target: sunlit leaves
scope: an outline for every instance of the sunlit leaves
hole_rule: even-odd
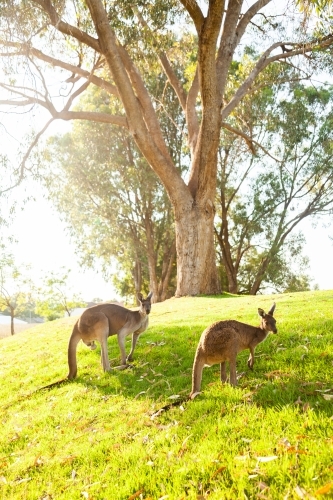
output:
[[[306,290],[309,286],[309,279],[304,272],[308,262],[301,257],[302,237],[296,233],[291,235],[289,229],[305,217],[328,213],[332,207],[333,194],[332,147],[332,90],[330,86],[314,87],[293,82],[279,86],[264,87],[252,96],[248,96],[232,118],[233,125],[257,142],[255,158],[248,150],[243,139],[236,139],[229,131],[225,132],[221,146],[220,170],[221,194],[220,202],[222,213],[229,215],[228,228],[223,221],[219,227],[219,243],[227,247],[226,228],[229,234],[230,252],[233,264],[228,270],[229,274],[238,275],[241,290],[250,291],[253,280],[273,283],[277,290]],[[293,265],[288,265],[286,259],[286,248]],[[299,258],[299,271],[294,267]],[[224,256],[224,264],[228,266],[228,259]],[[235,70],[240,71],[241,65]]]

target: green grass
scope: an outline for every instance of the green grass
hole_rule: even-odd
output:
[[[255,297],[222,296],[174,299],[152,306],[149,330],[141,335],[135,353],[135,369],[103,373],[100,364],[100,350],[91,351],[80,342],[78,349],[78,379],[46,389],[40,388],[67,376],[67,346],[74,319],[70,318],[41,325],[0,341],[0,499],[48,500],[79,499],[99,500],[158,499],[264,499],[333,498],[333,399],[333,333],[333,290]],[[248,350],[238,355],[237,370],[241,375],[237,389],[219,382],[219,365],[204,370],[202,393],[196,399],[171,408],[152,419],[152,414],[174,400],[170,396],[187,397],[191,388],[191,369],[198,340],[204,328],[218,319],[234,319],[258,325],[257,307],[268,310],[274,298],[278,331],[257,347],[254,371],[247,370]],[[109,352],[112,366],[120,364],[117,341],[113,336],[109,341]]]

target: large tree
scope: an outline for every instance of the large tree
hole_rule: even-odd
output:
[[[280,29],[283,22],[287,25],[288,5],[275,6],[273,0],[258,0],[250,4],[242,0],[214,0],[204,3],[188,0],[160,2],[119,2],[95,0],[53,0],[6,0],[1,3],[1,54],[6,66],[6,75],[1,85],[9,94],[0,104],[28,107],[39,105],[51,113],[51,119],[85,119],[115,124],[128,129],[140,150],[165,187],[174,210],[177,253],[177,296],[202,293],[217,293],[220,289],[215,259],[214,227],[217,157],[221,128],[229,125],[228,119],[245,96],[255,88],[258,76],[268,65],[285,63],[292,60],[294,67],[302,66],[303,76],[308,76],[320,51],[328,51],[333,42],[333,36],[329,31],[315,34],[301,29],[302,19],[297,20],[292,31],[291,20],[286,30]],[[151,66],[158,62],[165,73],[185,116],[187,127],[187,141],[191,156],[190,173],[185,180],[175,165],[169,150],[156,112],[158,105],[149,93],[146,78]],[[74,98],[86,91],[91,82],[98,85],[119,100],[120,112],[116,115],[87,110],[79,112],[71,111]],[[236,51],[241,49],[246,34],[256,38],[258,55],[248,73],[239,79],[236,90],[231,96],[228,91],[228,77]],[[59,99],[54,99],[57,70],[63,70]],[[33,141],[32,146],[47,126],[47,123]],[[20,173],[24,169],[27,153],[21,164]],[[188,51],[194,43],[196,50]]]

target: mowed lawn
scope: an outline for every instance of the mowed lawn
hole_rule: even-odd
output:
[[[93,352],[80,342],[78,349],[78,379],[42,389],[67,377],[67,341],[76,317],[43,324],[0,341],[0,416],[0,498],[29,500],[98,499],[114,500],[249,499],[290,499],[333,498],[333,290],[301,293],[250,297],[221,296],[172,299],[160,304],[153,304],[148,330],[141,335],[136,349],[133,369],[103,373],[100,363],[100,347]],[[278,335],[271,335],[257,347],[254,371],[247,369],[248,350],[238,356],[237,371],[240,376],[237,389],[220,383],[218,365],[204,370],[202,393],[192,401],[186,400],[191,388],[192,364],[198,340],[204,328],[214,321],[222,319],[235,319],[255,325],[259,324],[258,307],[268,310],[275,300]],[[109,355],[113,366],[119,365],[119,352],[116,337],[109,338]],[[176,402],[183,397],[183,403],[158,412],[164,406]]]

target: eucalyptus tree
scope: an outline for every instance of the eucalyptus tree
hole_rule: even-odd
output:
[[[243,292],[255,294],[265,285],[275,286],[281,291],[297,284],[297,274],[294,266],[284,259],[290,254],[289,262],[299,261],[299,287],[309,286],[309,281],[304,272],[306,262],[301,255],[303,241],[302,234],[296,233],[304,219],[333,213],[333,123],[333,88],[313,88],[294,82],[279,88],[271,87],[252,100],[244,101],[243,125],[247,130],[251,129],[253,134],[260,142],[262,149],[258,149],[256,155],[251,155],[239,139],[228,133],[220,149],[219,176],[220,191],[217,202],[219,218],[215,229],[219,250],[227,278],[229,291],[234,293]]]
[[[90,122],[76,123],[71,133],[53,137],[49,140],[43,156],[41,174],[48,187],[51,198],[64,218],[77,245],[77,251],[84,263],[89,266],[102,269],[104,274],[109,276],[112,270],[114,285],[122,295],[135,294],[148,287],[153,293],[153,302],[163,301],[174,293],[176,266],[175,260],[176,254],[172,208],[169,200],[159,180],[135,146],[134,142],[126,131],[113,126]],[[97,111],[106,106],[112,107],[107,94],[95,87],[88,97],[91,106]],[[181,139],[170,123],[168,127],[169,143],[175,146],[175,163],[180,163],[177,157],[177,139]],[[80,102],[79,106],[85,106],[86,102]],[[115,264],[118,269],[114,273]]]
[[[197,2],[193,0],[145,1],[140,2],[88,0],[2,0],[1,5],[0,37],[2,59],[6,69],[1,86],[6,95],[0,105],[25,109],[40,107],[52,115],[32,140],[31,147],[54,119],[82,119],[114,124],[129,131],[140,151],[165,187],[174,211],[177,254],[177,296],[202,293],[217,293],[220,289],[215,258],[214,235],[215,197],[217,173],[217,158],[221,129],[225,127],[232,128],[228,121],[244,97],[255,88],[258,76],[266,67],[290,61],[307,78],[321,51],[329,51],[333,41],[330,29],[317,36],[308,29],[302,31],[302,20],[292,11],[297,2],[278,3],[271,0],[259,0],[249,3],[241,0]],[[184,177],[176,167],[167,145],[157,113],[157,105],[149,91],[147,76],[158,63],[165,74],[186,119],[187,146],[191,156],[189,174]],[[72,110],[73,99],[85,92],[92,82],[119,100],[118,114]],[[259,54],[247,73],[240,79],[233,95],[228,94],[228,76],[236,53],[241,50],[249,35],[256,40]],[[20,166],[21,173],[26,165],[27,152]],[[59,92],[56,100],[57,82]]]

